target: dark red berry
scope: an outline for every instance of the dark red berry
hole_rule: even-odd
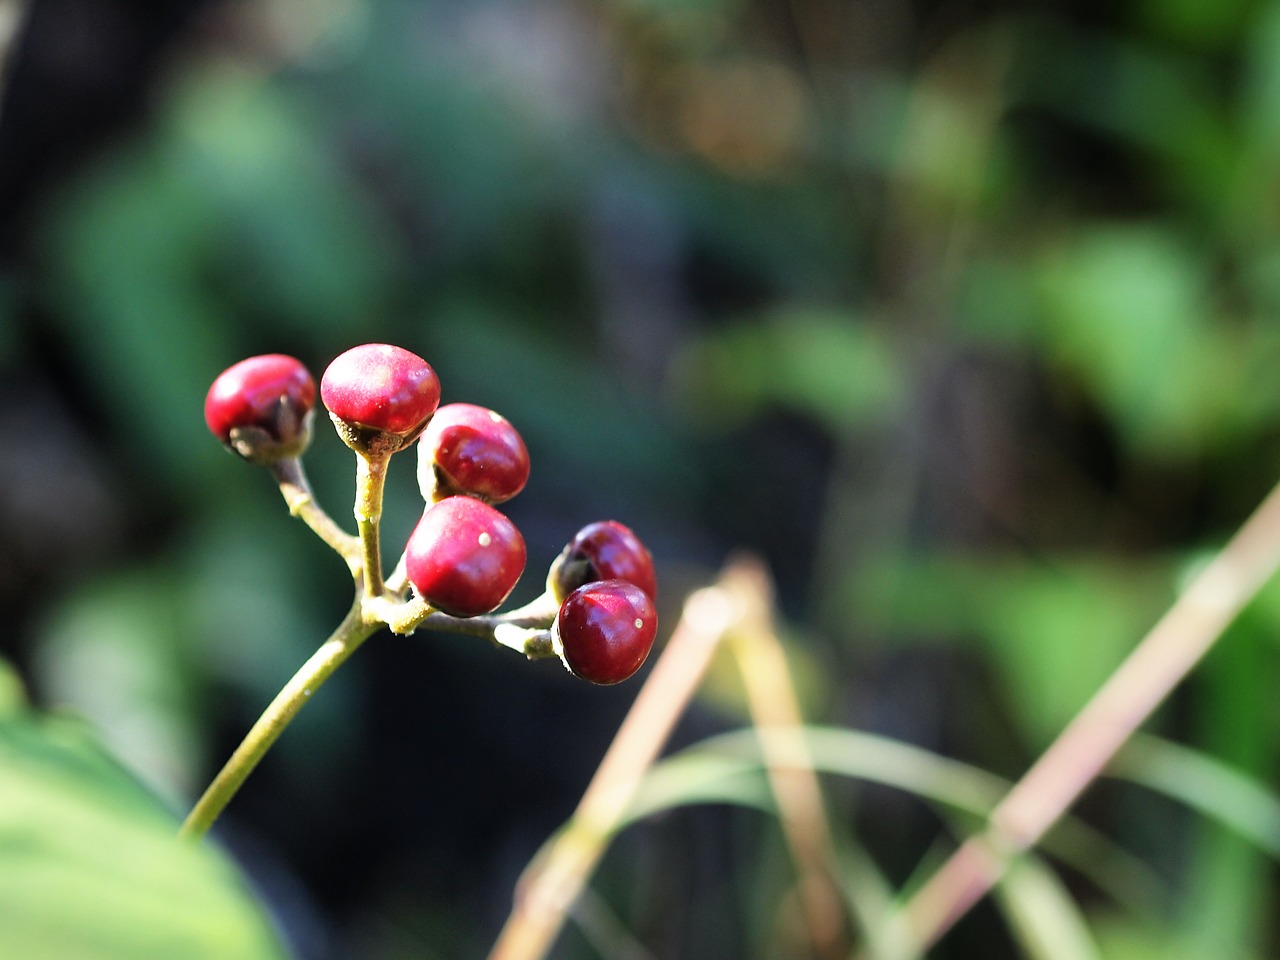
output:
[[[251,462],[266,463],[300,455],[310,442],[312,414],[316,391],[315,382],[305,366],[295,358],[279,354],[252,356],[228,368],[215,379],[206,396],[204,410],[206,422],[211,432],[230,449]]]
[[[611,579],[585,585],[570,593],[560,607],[553,630],[553,646],[571,672],[577,676],[598,684],[613,684],[631,677],[644,662],[653,646],[657,627],[657,617],[651,597],[635,584],[625,580]]]
[[[577,588],[596,581],[619,579],[633,583],[655,600],[657,591],[656,576],[652,556],[637,536],[627,527],[615,521],[600,521],[586,526],[579,531],[553,563],[548,576],[548,588],[556,598],[562,600]]]
[[[408,577],[418,595],[440,611],[459,617],[477,616],[495,610],[510,593],[523,571],[526,559],[526,547],[522,535],[509,519],[493,507],[473,498],[459,496],[442,500],[426,510],[410,538],[406,550],[406,565]]]
[[[518,432],[504,417],[487,408],[465,403],[452,403],[438,408],[419,441],[419,481],[424,497],[429,500],[462,494],[478,498],[490,503],[500,503],[516,495],[526,484],[530,471],[528,451]]]
[[[440,396],[440,383],[432,367],[418,356],[402,348],[385,344],[366,344],[350,349],[333,360],[323,374],[320,387],[321,397],[343,441],[360,452],[393,452],[406,446],[417,438],[437,408]]]

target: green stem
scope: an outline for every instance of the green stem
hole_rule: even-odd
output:
[[[302,464],[298,458],[286,458],[271,464],[271,470],[291,514],[301,519],[329,546],[343,557],[354,572],[358,569],[361,556],[360,539],[342,530],[317,502]]]
[[[291,678],[266,709],[198,801],[180,828],[180,836],[197,839],[205,835],[254,768],[302,707],[325,681],[380,625],[364,622],[358,602],[330,637]]]
[[[523,654],[531,660],[551,658],[556,655],[552,645],[552,635],[545,622],[537,624],[524,621],[512,621],[501,615],[470,618],[458,618],[434,611],[420,619],[416,624],[436,631],[484,637]]]
[[[384,623],[397,635],[410,635],[420,626],[436,631],[482,637],[522,653],[530,659],[545,659],[555,655],[550,628],[555,613],[532,615],[541,609],[534,603],[507,614],[495,614],[465,618],[455,617],[436,610],[419,596],[404,602],[396,602],[386,596],[364,600],[363,609],[366,620]]]
[[[362,546],[364,574],[364,598],[371,599],[381,597],[384,591],[379,536],[379,531],[388,455],[375,456],[358,453],[357,458],[356,497],[354,511]]]

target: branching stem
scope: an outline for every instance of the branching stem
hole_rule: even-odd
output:
[[[286,458],[271,464],[271,470],[291,514],[301,519],[329,546],[343,557],[355,575],[361,569],[361,548],[359,539],[343,530],[338,525],[317,502],[301,461],[296,458]]]
[[[358,602],[333,633],[284,686],[257,721],[198,801],[180,828],[180,836],[196,839],[204,836],[254,768],[307,701],[344,661],[376,630],[378,625],[364,622]]]

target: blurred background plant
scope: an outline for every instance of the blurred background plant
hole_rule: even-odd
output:
[[[201,426],[203,394],[218,371],[251,352],[291,352],[314,369],[365,339],[404,344],[433,363],[449,400],[492,405],[517,424],[533,454],[531,485],[509,508],[531,549],[523,601],[569,535],[585,522],[614,515],[642,534],[658,558],[666,622],[733,548],[751,548],[772,568],[806,718],[922,747],[1015,779],[1168,604],[1204,552],[1224,539],[1275,481],[1280,457],[1280,3],[1266,0],[995,3],[675,0],[444,3],[430,0],[36,0],[17,38],[0,118],[0,530],[0,595],[9,611],[0,648],[37,706],[83,715],[113,754],[177,811],[185,807],[282,682],[339,619],[349,601],[344,569],[285,513],[268,479],[228,458]],[[446,636],[373,641],[300,718],[230,811],[223,833],[300,958],[478,956],[494,940],[520,868],[573,807],[637,687],[594,690],[558,671]],[[778,957],[788,863],[776,821],[746,808],[681,805],[622,834],[595,876],[590,917],[561,937],[555,956],[730,957]],[[1062,866],[1102,957],[1264,957],[1278,952],[1276,834],[1235,832],[1148,787],[1104,781],[1077,812],[1148,869],[1139,901],[1118,905],[1099,878]],[[1269,587],[1150,728],[1194,750],[1172,779],[1214,804],[1238,785],[1212,757],[1255,784],[1276,784],[1280,588]],[[824,780],[837,849],[856,838],[895,888],[940,855],[938,810],[890,787]],[[943,940],[936,957],[1053,955],[985,905]],[[746,709],[733,671],[718,665],[675,737],[681,745],[743,724]],[[348,453],[323,433],[307,460],[321,499],[339,517],[351,497]],[[384,537],[390,553],[416,517],[412,476],[392,475]]]

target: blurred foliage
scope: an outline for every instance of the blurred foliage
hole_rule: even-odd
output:
[[[82,957],[127,960],[176,957],[267,960],[284,956],[275,934],[228,862],[210,846],[196,846],[176,839],[176,818],[107,754],[86,726],[68,718],[41,718],[16,702],[0,703],[0,769],[4,772],[0,801],[0,954],[37,960]]]
[[[509,509],[530,542],[530,584],[578,525],[611,514],[637,528],[659,555],[666,619],[732,548],[754,548],[774,567],[815,722],[863,728],[1011,777],[1024,768],[1174,597],[1188,569],[1227,535],[1275,480],[1280,450],[1280,1],[1001,5],[825,1],[605,0],[596,3],[245,0],[203,3],[149,78],[144,114],[33,196],[0,288],[0,431],[41,443],[42,458],[0,457],[0,592],[15,612],[5,646],[42,705],[71,705],[154,791],[188,797],[347,605],[342,570],[285,515],[270,484],[217,449],[199,421],[203,394],[216,372],[250,352],[292,352],[316,369],[359,340],[397,341],[433,362],[449,399],[494,405],[522,429],[534,457],[531,486]],[[273,843],[274,882],[317,907],[288,915],[300,957],[477,955],[492,938],[518,868],[571,807],[625,705],[557,675],[448,642],[372,643],[281,744],[232,813],[236,828]],[[1034,873],[1006,923],[990,912],[957,929],[937,956],[1046,956],[1036,923],[1058,924],[1057,945],[1116,959],[1274,956],[1277,952],[1274,802],[1280,722],[1269,686],[1280,660],[1280,588],[1269,587],[1155,723],[1197,760],[1089,794],[1083,814],[1163,881],[1151,910],[1119,910],[1107,885],[1064,872],[1081,916],[1063,914],[1056,880]],[[773,956],[786,859],[759,813],[713,807],[657,817],[606,860],[594,907],[660,956],[715,955],[715,931],[729,929],[720,955]],[[33,5],[28,54],[12,73],[12,143],[37,165],[60,89],[37,89],[42,58],[88,89],[129,64],[122,30],[84,28],[57,3]],[[845,781],[832,785],[832,813],[896,887],[934,857],[939,814]],[[349,455],[322,428],[307,462],[321,499],[340,520],[351,492]],[[388,490],[388,553],[419,508],[406,464]],[[713,687],[685,738],[737,723],[733,697]],[[694,776],[674,796],[744,804],[759,796],[753,780],[723,795]],[[560,957],[595,956],[587,942],[566,937]],[[0,705],[19,702],[8,672],[0,673]]]

